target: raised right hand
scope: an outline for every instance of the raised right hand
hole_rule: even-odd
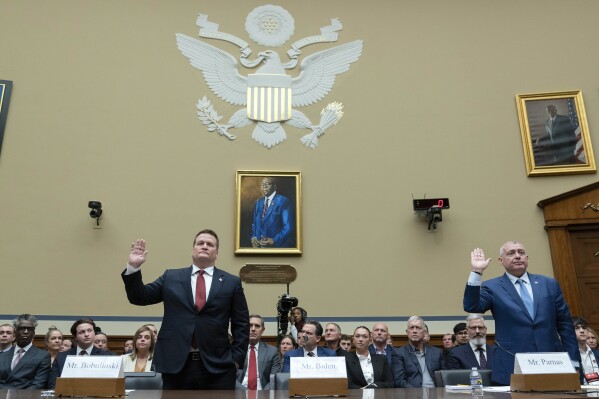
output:
[[[483,249],[477,248],[471,251],[471,263],[472,271],[477,272],[482,274],[483,272],[488,266],[490,262],[491,258],[485,259],[485,255]]]
[[[148,251],[146,251],[146,242],[142,239],[138,239],[131,244],[131,248],[128,261],[128,264],[133,267],[138,268],[145,262]]]

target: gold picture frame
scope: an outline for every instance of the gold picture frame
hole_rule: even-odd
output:
[[[302,254],[301,225],[301,172],[295,171],[236,171],[236,206],[235,229],[235,255],[249,254],[262,255],[266,254],[287,255],[298,255]]]
[[[596,173],[596,168],[582,95],[581,91],[566,91],[562,92],[525,94],[517,95],[516,100],[527,174],[529,176],[540,176],[566,174]]]

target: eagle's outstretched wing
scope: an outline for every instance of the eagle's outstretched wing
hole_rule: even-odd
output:
[[[247,101],[247,84],[246,77],[240,75],[237,69],[237,61],[232,55],[215,47],[185,35],[178,33],[176,35],[177,46],[183,55],[189,59],[192,66],[200,70],[204,77],[206,82],[210,88],[218,97],[227,102],[234,105],[246,105]]]
[[[292,80],[292,104],[294,107],[299,106],[306,106],[314,103],[322,99],[332,88],[335,81],[336,75],[348,71],[351,63],[356,62],[362,53],[363,43],[360,39],[352,42],[337,46],[333,48],[318,52],[307,57],[301,62],[301,71],[300,75]]]

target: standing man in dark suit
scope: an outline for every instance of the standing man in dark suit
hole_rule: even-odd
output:
[[[281,360],[277,348],[260,341],[265,328],[263,318],[258,315],[250,315],[249,320],[250,327],[248,352],[244,366],[237,371],[236,389],[249,390],[269,390],[270,375],[279,372],[281,368]]]
[[[318,343],[322,337],[323,331],[322,325],[318,321],[312,320],[305,321],[305,323],[300,332],[298,332],[298,341],[303,339],[304,345],[302,347],[289,351],[284,354],[283,365],[281,372],[288,373],[290,372],[290,357],[332,357],[337,356],[335,352],[326,348],[318,346]]]
[[[262,247],[287,248],[294,247],[296,241],[294,231],[294,215],[290,200],[286,197],[276,192],[277,186],[275,179],[272,177],[264,177],[261,182],[261,189],[264,195],[256,201],[254,209],[251,239],[252,247]]]
[[[528,255],[524,246],[517,241],[508,241],[501,247],[499,261],[505,269],[506,274],[481,283],[483,273],[489,264],[490,258],[486,259],[483,250],[478,247],[471,252],[471,273],[465,289],[463,304],[465,312],[482,313],[491,310],[495,323],[496,330],[493,357],[492,382],[502,385],[509,385],[514,368],[514,357],[516,353],[527,352],[568,352],[575,367],[580,367],[580,357],[570,312],[557,281],[549,277],[527,273]]]
[[[471,314],[467,317],[466,322],[469,339],[468,344],[452,348],[449,352],[448,359],[448,369],[471,369],[475,367],[480,370],[492,370],[494,346],[486,343],[486,333],[487,329],[485,325],[483,316],[480,314]]]
[[[37,348],[32,343],[35,336],[35,329],[37,326],[37,319],[33,316],[29,314],[22,314],[17,317],[13,323],[16,333],[16,345],[6,352],[0,353],[0,389],[44,389],[47,387],[50,370],[50,353]]]
[[[114,356],[115,353],[106,351],[96,348],[93,344],[95,337],[96,324],[91,318],[83,318],[76,321],[72,326],[70,331],[76,342],[76,346],[65,352],[60,352],[57,354],[51,369],[50,377],[48,385],[51,390],[55,388],[56,379],[61,375],[67,356],[71,355],[78,356]]]
[[[249,340],[249,311],[240,278],[215,267],[219,245],[218,236],[214,231],[206,229],[199,232],[194,239],[192,254],[193,265],[185,268],[166,270],[163,275],[151,283],[144,285],[139,267],[146,261],[146,241],[141,239],[132,243],[127,268],[122,274],[128,299],[132,304],[145,306],[163,302],[164,310],[163,321],[157,339],[153,362],[157,372],[162,373],[163,389],[235,389],[236,371],[245,361]],[[229,324],[233,340],[231,344],[228,338]]]
[[[396,388],[422,387],[430,388],[435,386],[435,371],[442,369],[443,353],[440,349],[429,345],[425,345],[424,338],[426,329],[425,324],[422,318],[418,316],[412,316],[408,319],[408,323],[406,331],[409,341],[408,345],[395,349],[392,358],[392,369],[394,377],[394,384]]]

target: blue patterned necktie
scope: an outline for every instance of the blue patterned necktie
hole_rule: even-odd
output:
[[[530,316],[534,319],[534,310],[533,301],[528,291],[525,286],[525,282],[521,279],[518,279],[515,283],[519,285],[519,293],[522,300]]]

